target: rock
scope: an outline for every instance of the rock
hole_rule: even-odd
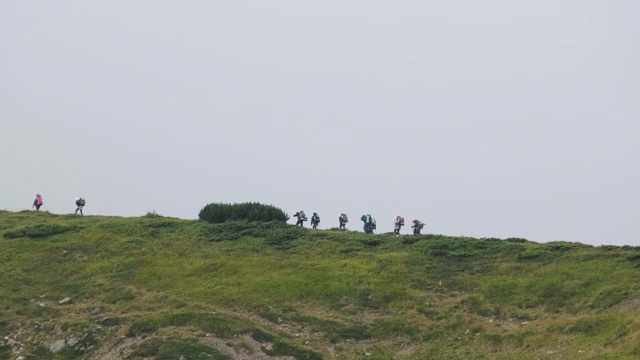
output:
[[[26,359],[22,356],[20,356],[15,359],[17,360],[22,360]]]
[[[66,341],[67,345],[72,346],[76,345],[79,341],[78,339],[74,337],[71,337]]]
[[[40,297],[38,298],[43,299],[47,296],[43,294],[43,295],[38,296]]]
[[[44,307],[47,305],[45,303],[41,302],[39,303],[39,307]]]
[[[60,305],[67,304],[71,302],[71,298],[67,297],[66,297],[60,301],[59,302]]]
[[[62,339],[54,342],[49,345],[49,350],[55,353],[61,350],[65,347],[66,343],[64,339]]]
[[[371,353],[367,352],[364,354],[366,357],[370,357],[371,355]]]
[[[17,344],[18,344],[18,342],[14,340],[9,338],[6,343],[8,345],[12,347]]]

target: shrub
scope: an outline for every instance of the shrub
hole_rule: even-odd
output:
[[[143,216],[141,217],[148,218],[162,218],[163,216],[157,213],[155,210],[155,209],[149,212],[148,212]]]
[[[213,223],[220,223],[228,221],[242,220],[251,221],[275,221],[286,222],[289,218],[287,214],[282,210],[272,205],[265,205],[257,203],[243,203],[235,204],[213,203],[209,204],[202,208],[199,214],[199,219],[205,221]]]

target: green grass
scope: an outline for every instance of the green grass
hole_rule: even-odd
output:
[[[562,242],[539,244],[521,239],[481,239],[428,235],[395,237],[391,234],[367,235],[357,232],[313,231],[276,222],[251,223],[244,221],[215,224],[169,218],[155,214],[137,218],[55,215],[44,212],[0,212],[0,336],[24,334],[25,356],[59,359],[95,355],[100,347],[114,346],[124,334],[131,339],[144,339],[132,353],[136,357],[174,358],[179,353],[196,358],[226,358],[224,354],[196,340],[207,334],[249,347],[238,337],[249,336],[263,344],[264,352],[301,358],[364,358],[364,352],[374,359],[465,358],[547,358],[551,353],[569,357],[634,359],[640,352],[640,320],[636,320],[640,305],[640,248],[634,247],[591,246]],[[80,335],[91,332],[96,339],[92,350],[70,348],[51,354],[45,346],[25,340],[36,335],[45,343],[73,333]],[[11,352],[0,341],[0,360]],[[67,306],[57,302],[67,296],[74,300]]]

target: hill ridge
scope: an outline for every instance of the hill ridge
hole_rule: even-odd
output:
[[[31,358],[71,359],[128,358],[238,359],[263,356],[325,359],[529,358],[533,359],[602,358],[631,359],[640,357],[639,287],[640,247],[594,246],[577,243],[559,242],[540,244],[521,239],[451,237],[433,234],[419,235],[367,234],[352,231],[314,230],[278,223],[235,222],[216,224],[157,216],[131,217],[56,215],[43,212],[0,212],[0,304],[0,359]]]

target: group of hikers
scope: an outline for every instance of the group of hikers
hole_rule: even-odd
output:
[[[364,224],[363,228],[364,232],[369,234],[374,232],[376,229],[376,220],[369,213],[360,217]],[[397,216],[394,223],[394,233],[399,237],[401,228],[404,224],[404,217],[400,216]],[[308,220],[304,211],[301,210],[292,215],[297,218],[296,226],[303,226],[304,222]],[[419,235],[425,224],[419,220],[413,219],[412,224],[413,234]],[[83,208],[87,201],[82,197],[75,199],[76,208],[75,213],[76,215],[79,211],[82,216],[83,214]],[[339,217],[339,230],[346,230],[346,225],[348,222],[348,216],[343,212]],[[37,212],[43,204],[43,200],[41,194],[36,194],[32,208],[35,208]],[[311,224],[313,229],[317,229],[320,222],[320,217],[315,211],[311,218]]]
[[[373,233],[376,228],[376,220],[369,213],[360,217],[364,224],[363,229],[365,233]],[[414,219],[411,226],[414,235],[419,235],[425,224],[421,220]],[[398,237],[400,234],[401,227],[405,225],[403,216],[397,216],[394,223],[394,232]],[[301,210],[292,215],[297,218],[296,226],[304,226],[304,221],[308,220],[304,211]],[[339,217],[339,230],[346,230],[346,225],[348,222],[348,218],[346,214],[342,213]],[[313,229],[316,229],[320,222],[320,218],[318,214],[314,212],[311,218],[311,224]]]
[[[85,206],[86,202],[85,198],[79,197],[81,198],[75,198],[75,203],[77,207],[75,211],[75,215],[79,211],[82,216],[83,214],[83,207]],[[37,212],[43,204],[43,200],[41,195],[37,193],[33,203],[32,208],[35,208]]]

